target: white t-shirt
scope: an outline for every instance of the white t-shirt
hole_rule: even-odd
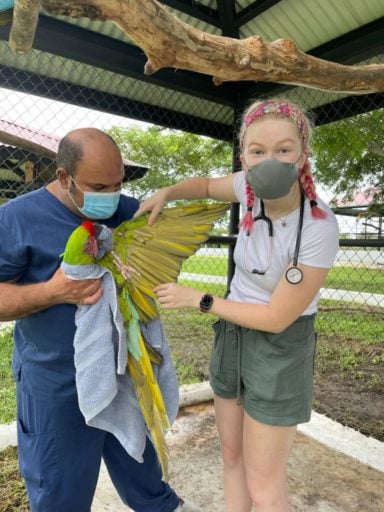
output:
[[[231,283],[229,298],[238,302],[257,303],[265,304],[269,303],[273,292],[294,256],[300,212],[299,208],[284,218],[286,224],[284,228],[280,219],[273,221],[273,237],[269,237],[267,221],[259,220],[253,224],[251,234],[247,237],[244,228],[240,229],[234,253],[234,258],[236,265],[235,273]],[[339,230],[336,218],[331,209],[321,200],[317,199],[319,207],[327,212],[327,219],[313,219],[310,210],[309,200],[305,200],[302,234],[298,262],[311,267],[326,268],[332,267],[339,247]],[[246,185],[244,172],[238,172],[235,177],[234,184],[234,191],[242,207],[244,215],[246,208]],[[317,311],[318,293],[303,314],[308,315]],[[260,201],[256,198],[253,210],[253,216],[258,215],[260,210]],[[251,269],[263,270],[269,266],[264,275],[253,274]],[[269,252],[272,243],[272,254],[271,259]]]

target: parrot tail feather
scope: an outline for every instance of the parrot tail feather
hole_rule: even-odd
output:
[[[157,381],[144,343],[144,340],[140,331],[139,338],[139,343],[141,355],[137,360],[132,353],[129,353],[128,360],[128,372],[132,380],[138,402],[151,437],[163,474],[164,480],[168,480],[168,469],[169,453],[165,438],[166,431],[170,428],[170,424],[163,399],[162,394]]]

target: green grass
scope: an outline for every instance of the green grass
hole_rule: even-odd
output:
[[[218,276],[226,276],[228,271],[228,261],[226,257],[210,256],[205,256],[195,255],[188,258],[184,263],[182,268],[182,272],[202,274]]]
[[[373,313],[368,313],[363,311],[348,309],[348,303],[338,302],[334,302],[330,300],[324,301],[321,300],[319,304],[320,311],[323,304],[331,308],[318,314],[316,322],[319,331],[325,336],[331,337],[336,335],[348,339],[367,345],[383,344],[384,340],[384,316],[383,312]],[[336,308],[339,306],[345,307],[344,311],[333,310],[332,307]]]
[[[354,291],[358,291],[370,293],[384,294],[384,274],[383,270],[377,269],[353,268],[351,267],[334,267],[330,270],[324,287]]]
[[[0,423],[8,423],[14,420],[16,407],[15,400],[15,384],[12,375],[11,362],[13,345],[12,332],[10,328],[0,331],[0,401],[1,405],[0,412]]]
[[[330,288],[371,293],[384,294],[384,272],[380,269],[371,269],[348,267],[333,267],[330,271],[324,286]],[[226,257],[194,255],[185,262],[182,268],[182,272],[207,275],[222,276],[227,276],[228,263]]]
[[[317,371],[329,381],[335,376],[351,383],[351,396],[355,394],[356,401],[361,402],[360,392],[372,392],[381,396],[384,389],[384,315],[355,310],[336,309],[346,304],[329,301],[322,301],[327,307],[335,310],[320,311],[317,316],[316,325],[319,336],[316,363]],[[212,323],[217,319],[211,315],[204,315],[194,310],[162,310],[162,317],[180,384],[187,384],[205,381],[208,379],[208,368],[213,340]],[[11,329],[0,332],[0,394],[1,404],[0,423],[8,423],[15,419],[15,386],[11,373],[12,337]],[[332,414],[332,407],[327,414],[336,419]],[[364,413],[361,421],[365,421]]]
[[[19,472],[17,457],[17,449],[14,447],[9,447],[0,452],[0,512],[28,512],[29,509],[28,504],[26,488]]]

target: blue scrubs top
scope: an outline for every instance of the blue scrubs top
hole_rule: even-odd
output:
[[[83,220],[72,212],[44,187],[12,200],[0,207],[0,282],[10,281],[18,278],[18,284],[29,284],[48,281],[61,264],[61,257],[70,234]],[[75,323],[74,319],[77,305],[64,304],[53,306],[15,322],[13,365],[15,378],[19,380],[22,371],[24,390],[37,398],[46,399],[58,398],[66,400],[76,400],[76,392],[73,342],[75,331]],[[121,195],[117,212],[111,218],[97,221],[111,227],[115,227],[125,220],[130,219],[138,208],[139,202],[133,198]]]

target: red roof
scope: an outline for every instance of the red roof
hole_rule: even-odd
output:
[[[32,151],[36,151],[39,155],[54,158],[56,154],[60,139],[61,138],[53,134],[48,134],[39,130],[35,130],[21,126],[15,123],[0,119],[0,143],[3,143],[22,148],[28,149]],[[128,167],[148,169],[147,166],[137,163],[127,159],[123,159],[124,166]]]
[[[336,198],[331,202],[336,206],[342,207],[363,206],[368,206],[372,203],[375,192],[377,193],[377,188],[373,187],[359,192],[350,200],[346,200],[341,198]]]

